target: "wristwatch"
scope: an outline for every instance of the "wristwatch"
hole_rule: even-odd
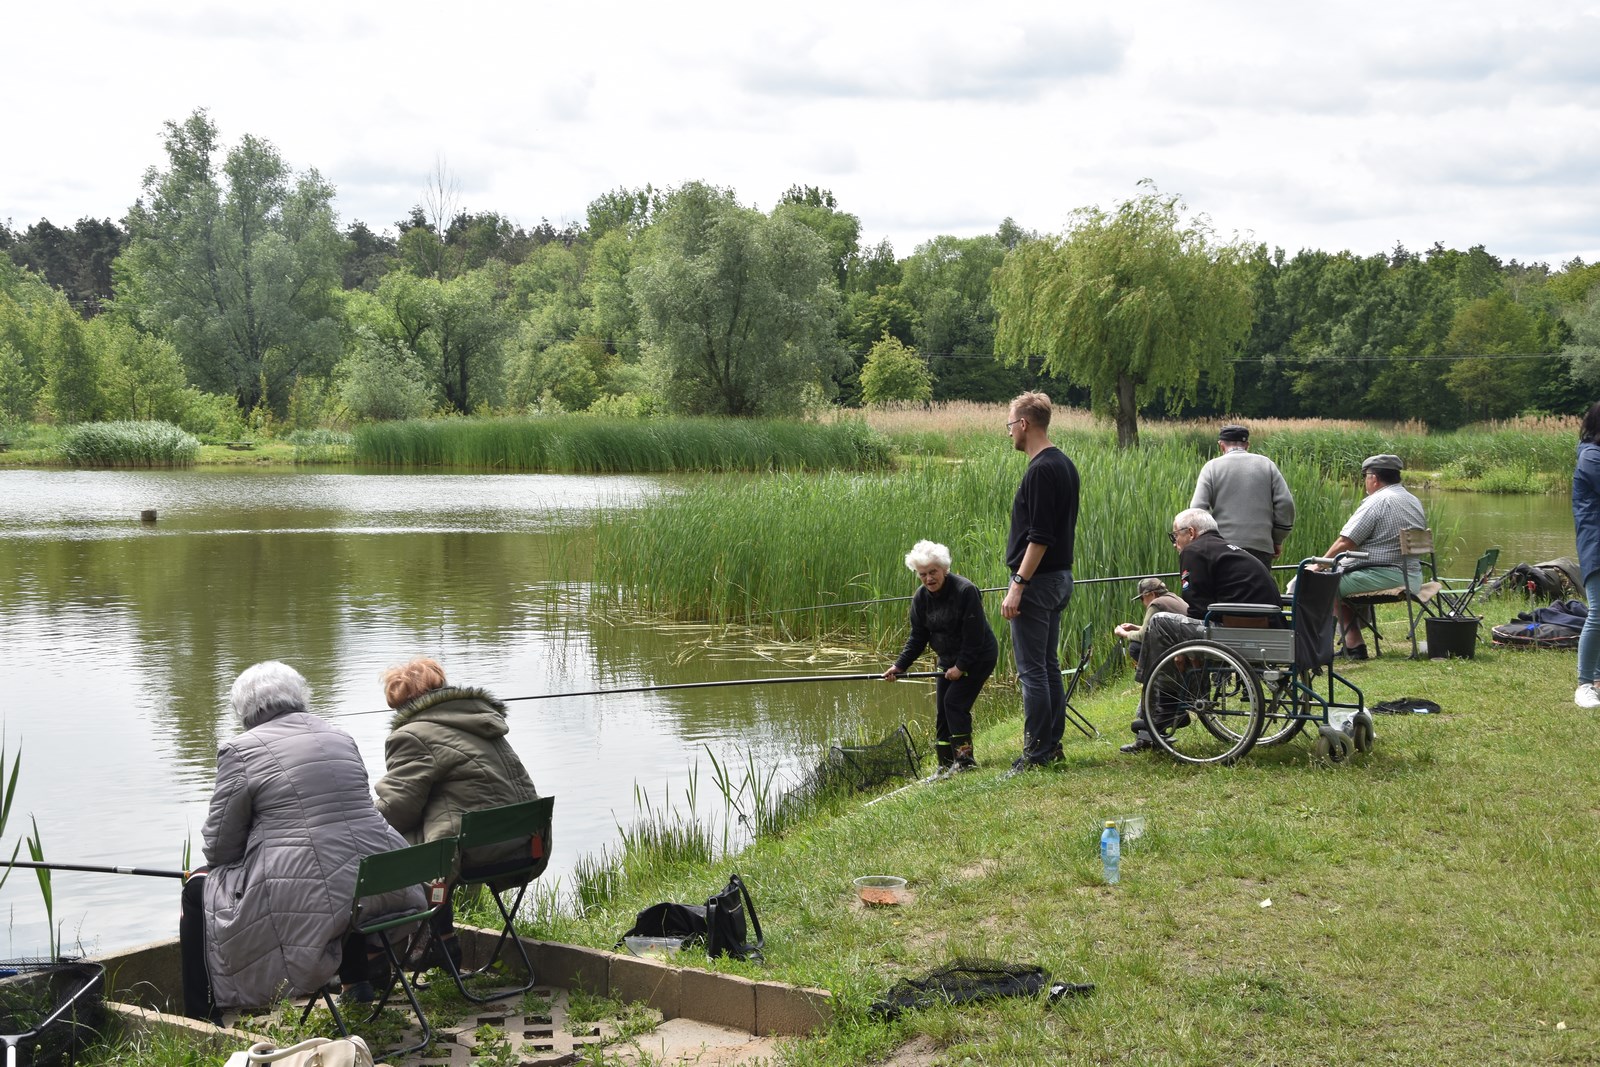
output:
[[[1013,573],[1010,578],[1010,580],[1013,584],[1022,585],[1028,585],[1030,580],[1017,573]]]

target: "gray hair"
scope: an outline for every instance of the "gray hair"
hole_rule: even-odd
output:
[[[1212,532],[1217,531],[1218,525],[1213,515],[1204,508],[1190,508],[1178,513],[1173,520],[1174,529],[1192,528],[1198,533]]]
[[[298,671],[278,661],[266,661],[252,666],[239,675],[230,690],[230,701],[234,712],[246,729],[252,729],[283,714],[308,711],[311,695],[309,683]]]
[[[950,551],[945,545],[927,540],[919,540],[905,556],[905,565],[912,571],[931,566],[937,566],[948,571],[952,563]]]

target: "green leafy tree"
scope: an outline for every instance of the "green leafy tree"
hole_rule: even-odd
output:
[[[1195,397],[1202,373],[1208,376],[1213,393],[1226,400],[1231,389],[1231,358],[1248,334],[1252,322],[1245,247],[1218,242],[1204,216],[1183,223],[1179,198],[1161,195],[1153,189],[1108,213],[1094,207],[1077,210],[1066,235],[1021,244],[1009,253],[995,280],[995,303],[1000,314],[995,350],[1014,363],[1040,357],[1048,369],[1089,389],[1093,406],[1116,419],[1119,447],[1135,446],[1139,405],[1160,395],[1169,406]]]
[[[1444,376],[1444,382],[1476,419],[1500,418],[1519,413],[1528,406],[1535,375],[1547,370],[1542,361],[1530,357],[1547,351],[1547,332],[1538,316],[1512,301],[1510,293],[1501,289],[1488,296],[1473,300],[1461,306],[1445,344],[1447,351],[1468,356],[1455,362]]]
[[[186,384],[181,361],[175,348],[163,339],[141,332],[117,315],[96,317],[89,325],[90,344],[98,351],[101,371],[101,393],[106,417],[119,420],[179,422],[187,407]]]
[[[904,346],[899,340],[887,335],[873,345],[860,374],[863,401],[869,405],[897,401],[926,402],[932,398],[933,375],[914,349]]]
[[[825,243],[841,292],[847,288],[849,273],[859,253],[860,221],[857,216],[839,210],[833,192],[813,186],[794,185],[785,192],[773,214],[799,222],[818,235]]]
[[[464,413],[498,401],[501,387],[501,342],[514,324],[498,305],[492,276],[486,271],[474,271],[443,282],[398,269],[386,276],[369,299],[354,293],[350,304],[353,323],[366,326],[379,341],[411,353],[425,369],[430,383],[449,406]]]
[[[232,393],[247,410],[264,401],[281,407],[295,375],[325,372],[339,347],[335,299],[345,247],[332,206],[334,188],[313,169],[295,176],[269,142],[247,135],[224,156],[215,126],[202,109],[181,123],[166,123],[167,169],[146,172],[143,195],[129,212],[130,247],[118,262],[118,306],[135,315],[140,325],[172,340],[184,360],[190,379],[204,388]]]
[[[818,386],[835,368],[838,353],[835,331],[840,301],[827,246],[811,229],[778,213],[770,217],[736,203],[732,191],[692,182],[672,192],[659,217],[642,236],[640,257],[629,273],[630,290],[639,313],[642,333],[652,347],[663,397],[676,411],[747,416],[794,412],[802,406],[803,386]]]
[[[338,367],[336,374],[340,401],[352,417],[362,420],[394,420],[420,417],[432,407],[431,391],[424,379],[425,372],[411,352],[391,339],[385,340],[366,328],[358,328],[355,345]]]
[[[1027,371],[1004,364],[995,357],[995,331],[997,315],[993,299],[994,275],[1006,258],[1007,248],[994,234],[967,238],[941,235],[921,245],[903,263],[899,291],[915,310],[914,345],[927,360],[935,378],[935,399],[1007,400],[1026,386]]]
[[[1581,308],[1569,313],[1567,321],[1572,339],[1561,351],[1568,364],[1571,380],[1591,394],[1600,393],[1600,286]]]

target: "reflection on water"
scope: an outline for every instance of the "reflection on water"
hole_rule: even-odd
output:
[[[36,815],[49,860],[177,869],[186,838],[198,849],[218,741],[238,729],[225,708],[226,689],[239,671],[259,659],[282,658],[312,681],[317,709],[355,735],[373,774],[380,773],[386,724],[377,678],[384,667],[419,653],[440,657],[455,683],[481,685],[504,697],[715,679],[867,670],[882,665],[842,662],[777,665],[749,650],[716,646],[694,628],[627,625],[594,618],[581,599],[585,559],[571,557],[550,530],[596,507],[637,507],[662,489],[649,479],[552,476],[355,475],[57,472],[0,472],[0,648],[6,675],[0,706],[10,747],[22,746],[23,766],[11,834]],[[746,757],[796,773],[830,736],[928,716],[927,688],[908,684],[836,684],[734,688],[516,702],[511,705],[512,739],[542,793],[557,795],[557,853],[549,877],[564,877],[579,854],[610,843],[633,812],[634,784],[683,807],[688,768],[709,749],[741,768]],[[55,879],[56,911],[67,945],[106,948],[172,934],[175,926],[175,882],[63,872]],[[9,953],[32,952],[43,944],[43,911],[33,879],[19,873],[0,890],[0,905],[10,909]],[[146,507],[161,514],[154,527],[137,522]]]
[[[1486,548],[1500,546],[1499,564],[1501,571],[1520,562],[1538,562],[1562,556],[1575,556],[1575,538],[1569,497],[1561,494],[1527,495],[1500,495],[1454,492],[1431,492],[1423,498],[1432,510],[1436,506],[1445,523],[1454,530],[1454,541],[1438,543],[1441,567],[1448,567],[1447,573],[1470,574],[1474,563]]]

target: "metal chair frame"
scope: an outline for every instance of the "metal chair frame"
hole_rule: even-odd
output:
[[[462,996],[475,1003],[486,1003],[530,990],[536,983],[535,971],[525,947],[515,932],[513,922],[529,885],[544,872],[548,864],[552,842],[551,828],[554,796],[463,814],[459,834],[455,839],[462,867],[455,887],[487,886],[501,916],[502,926],[498,939],[485,964],[472,973],[482,973],[494,964],[508,941],[517,949],[527,982],[515,988],[500,990],[488,995],[475,994],[465,986],[465,974],[447,952],[443,961]],[[472,852],[483,847],[521,839],[529,842],[526,856],[474,866],[470,862]],[[495,891],[494,884],[516,883],[516,895],[508,909],[502,895],[510,890]]]
[[[1069,679],[1066,685],[1064,697],[1065,703],[1064,713],[1067,720],[1092,741],[1100,736],[1098,729],[1072,704],[1072,697],[1086,673],[1092,655],[1094,627],[1090,624],[1084,626],[1081,634],[1080,655],[1075,667],[1061,669],[1062,677]]]
[[[1438,580],[1432,531],[1428,528],[1408,527],[1400,531],[1399,538],[1402,561],[1402,584],[1391,588],[1349,595],[1343,598],[1345,602],[1358,610],[1357,625],[1372,635],[1374,657],[1381,656],[1381,641],[1374,608],[1378,605],[1404,602],[1407,608],[1408,626],[1407,637],[1412,647],[1411,659],[1419,659],[1420,651],[1416,635],[1417,626],[1430,614],[1440,614],[1432,603],[1445,586]],[[1413,593],[1404,581],[1405,562],[1415,560],[1434,577],[1421,583],[1417,592]]]
[[[436,913],[443,899],[436,903],[425,898],[426,907],[397,915],[389,914],[364,922],[364,903],[365,899],[412,887],[444,882],[455,866],[456,838],[442,838],[437,840],[368,856],[360,861],[351,909],[351,927],[354,932],[367,936],[378,935],[391,969],[390,980],[375,1001],[367,1022],[375,1020],[386,1005],[397,981],[401,987],[421,1027],[421,1042],[379,1054],[377,1058],[398,1057],[426,1048],[432,1037],[431,1027],[389,934],[391,930],[427,921]],[[324,989],[320,999],[325,1002],[342,1036],[350,1033],[330,991]],[[300,1017],[303,1026],[319,998],[313,996]]]

